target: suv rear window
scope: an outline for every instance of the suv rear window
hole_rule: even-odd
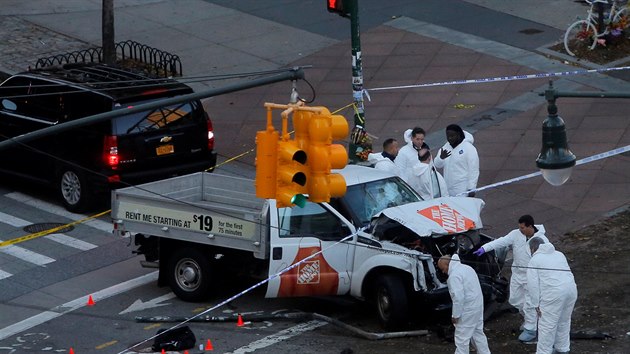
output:
[[[193,123],[195,120],[193,112],[198,109],[198,102],[186,102],[188,103],[177,104],[152,110],[127,115],[113,119],[114,135],[121,135],[130,134],[162,129],[169,127],[176,127],[185,124]],[[139,104],[149,103],[146,101],[136,103]],[[114,108],[121,109],[122,105]],[[129,104],[130,107],[135,104]]]

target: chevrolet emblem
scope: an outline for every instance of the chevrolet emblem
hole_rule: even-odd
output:
[[[168,136],[164,136],[166,137],[162,137],[160,140],[161,143],[167,143],[171,141],[172,139],[172,137]]]

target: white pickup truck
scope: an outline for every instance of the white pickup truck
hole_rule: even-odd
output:
[[[256,199],[253,180],[202,172],[112,191],[112,215],[117,235],[124,236],[131,233],[138,248],[135,252],[145,254],[144,266],[159,267],[159,285],[169,285],[177,296],[186,301],[200,301],[211,295],[216,283],[213,278],[219,274],[227,274],[231,277],[253,275],[261,279],[271,276],[319,251],[324,251],[281,275],[272,278],[267,284],[266,298],[323,295],[348,295],[374,303],[382,326],[390,329],[405,323],[415,310],[449,308],[450,302],[444,275],[437,270],[436,261],[441,255],[458,253],[463,261],[474,267],[478,274],[487,301],[504,301],[507,295],[507,283],[500,275],[500,267],[493,252],[478,258],[471,252],[492,238],[480,233],[482,226],[480,215],[484,202],[478,198],[448,197],[425,201],[398,177],[373,168],[351,165],[337,172],[342,174],[348,184],[346,196],[324,203],[307,203],[304,208],[276,208],[275,200]],[[347,240],[338,242],[351,234]]]

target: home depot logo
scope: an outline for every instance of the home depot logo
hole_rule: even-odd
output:
[[[320,268],[319,259],[314,261],[308,261],[301,264],[298,268],[298,273],[297,284],[318,284],[320,280]]]
[[[463,232],[475,228],[475,222],[465,217],[445,204],[440,204],[418,211],[418,214],[422,215],[438,223],[449,233],[454,233]]]

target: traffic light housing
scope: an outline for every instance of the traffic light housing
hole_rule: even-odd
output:
[[[293,140],[282,140],[278,142],[277,157],[278,164],[277,167],[277,183],[275,197],[277,207],[289,207],[295,205],[302,207],[306,204],[306,196],[305,198],[307,177],[306,170],[307,155],[305,151],[301,149],[297,141]]]
[[[279,105],[265,102],[267,109],[267,130],[256,132],[256,196],[260,198],[275,199],[277,207],[305,206],[306,200],[305,193],[311,202],[329,202],[331,197],[342,197],[346,191],[345,179],[339,174],[332,173],[331,169],[339,169],[345,167],[348,161],[348,155],[344,146],[332,143],[333,139],[339,140],[347,137],[349,128],[346,119],[340,115],[333,115],[326,107],[306,107],[302,105]],[[284,109],[282,116],[282,132],[275,131],[272,122],[272,109]],[[295,139],[290,139],[288,128],[288,117],[291,113]]]
[[[275,198],[276,193],[277,173],[277,151],[278,147],[279,133],[272,128],[274,127],[270,127],[264,131],[258,131],[256,135],[256,173],[255,182],[256,196],[259,198]]]
[[[339,14],[341,16],[347,17],[350,13],[350,7],[349,0],[326,0],[327,4],[327,10],[330,12]]]
[[[345,118],[340,115],[332,115],[326,107],[316,107],[320,110],[318,114],[313,114],[309,122],[308,164],[309,170],[307,186],[308,186],[309,200],[312,202],[329,202],[331,197],[340,197],[344,195],[346,191],[346,185],[345,180],[340,174],[332,173],[331,169],[340,169],[346,166],[348,161],[348,155],[344,146],[339,144],[332,144],[332,140],[337,140],[346,138],[349,131],[348,124]]]

